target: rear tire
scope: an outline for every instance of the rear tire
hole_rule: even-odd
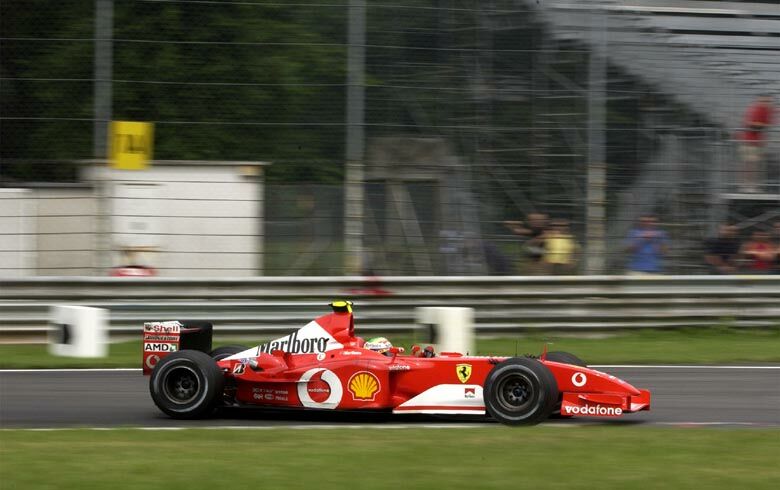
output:
[[[587,367],[585,361],[570,353],[562,351],[554,351],[546,354],[545,359],[550,361],[574,365],[583,367]]]
[[[189,350],[183,350],[169,355],[164,358],[155,366],[150,379],[150,391],[152,398],[159,409],[171,417],[179,419],[193,419],[205,417],[212,413],[217,404],[222,400],[224,385],[224,376],[214,360],[208,355],[202,352]]]
[[[510,358],[496,365],[487,376],[484,386],[484,398],[487,413],[499,422],[509,425],[533,425],[545,420],[554,409],[559,397],[557,383],[553,375],[547,367],[537,360],[528,358]]]
[[[223,359],[248,349],[249,348],[241,345],[228,345],[215,348],[209,354],[215,361],[219,361]]]

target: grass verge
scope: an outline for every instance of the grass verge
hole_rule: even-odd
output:
[[[747,330],[723,328],[709,329],[649,330],[624,332],[595,337],[574,336],[560,333],[535,333],[514,338],[481,338],[477,340],[477,355],[509,355],[530,353],[539,354],[547,342],[549,350],[562,350],[572,352],[590,364],[643,363],[698,364],[761,363],[780,362],[780,329],[760,330]],[[46,345],[32,345],[14,344],[0,345],[0,368],[69,368],[92,367],[140,367],[141,342],[138,340],[111,344],[109,357],[100,359],[85,359],[49,356]],[[409,346],[415,339],[389,336],[395,345]],[[215,342],[215,345],[235,344],[256,345],[257,341],[238,340]]]
[[[0,431],[0,476],[4,488],[70,489],[201,488],[315,488],[320,489],[473,488],[489,489],[522,488],[552,488],[585,489],[600,488],[685,489],[776,488],[780,473],[776,458],[780,447],[780,431],[771,429],[755,430],[733,430],[612,427],[546,427],[512,428],[500,427],[451,429],[399,429],[227,430],[194,429],[172,432],[132,430],[98,431],[82,430],[54,432]]]

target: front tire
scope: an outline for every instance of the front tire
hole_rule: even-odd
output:
[[[496,365],[487,376],[484,386],[484,398],[487,413],[499,422],[509,425],[533,425],[545,420],[554,409],[559,397],[557,383],[553,375],[547,367],[537,360],[528,358],[510,358]]]
[[[150,380],[150,391],[152,398],[159,409],[171,417],[179,419],[192,419],[201,418],[211,414],[219,401],[221,401],[224,387],[224,377],[214,360],[209,355],[202,352],[190,350],[183,350],[167,356],[158,363],[152,373]]]
[[[545,359],[550,361],[574,365],[583,367],[587,367],[587,363],[573,354],[568,352],[560,351],[552,351],[554,352],[549,352],[545,355]]]

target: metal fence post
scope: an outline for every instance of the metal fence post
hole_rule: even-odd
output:
[[[113,27],[113,0],[95,0],[95,28],[94,61],[93,143],[93,157],[102,160],[107,158],[108,125],[112,117],[112,49]]]
[[[586,215],[586,241],[585,274],[603,274],[606,256],[606,163],[605,144],[607,73],[606,61],[607,51],[607,21],[608,11],[595,8],[590,10],[591,22],[590,31],[592,45],[589,58],[588,101],[588,149]]]
[[[113,26],[113,18],[114,0],[95,0],[94,78],[93,125],[93,150],[94,166],[91,170],[93,176],[98,178],[94,181],[98,206],[98,220],[96,242],[96,273],[103,276],[110,268],[110,256],[111,252],[109,202],[107,194],[109,183],[106,177],[106,170],[103,164],[108,160],[108,126],[112,118]]]
[[[364,169],[364,82],[366,9],[365,0],[350,0],[348,10],[348,33],[347,86],[345,197],[344,241],[345,255],[345,274],[358,274],[363,268]]]

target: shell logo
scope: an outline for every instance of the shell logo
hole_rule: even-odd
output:
[[[367,401],[374,401],[376,395],[380,390],[380,385],[379,381],[375,375],[366,371],[361,371],[353,375],[348,382],[348,388],[352,395],[354,400]]]

